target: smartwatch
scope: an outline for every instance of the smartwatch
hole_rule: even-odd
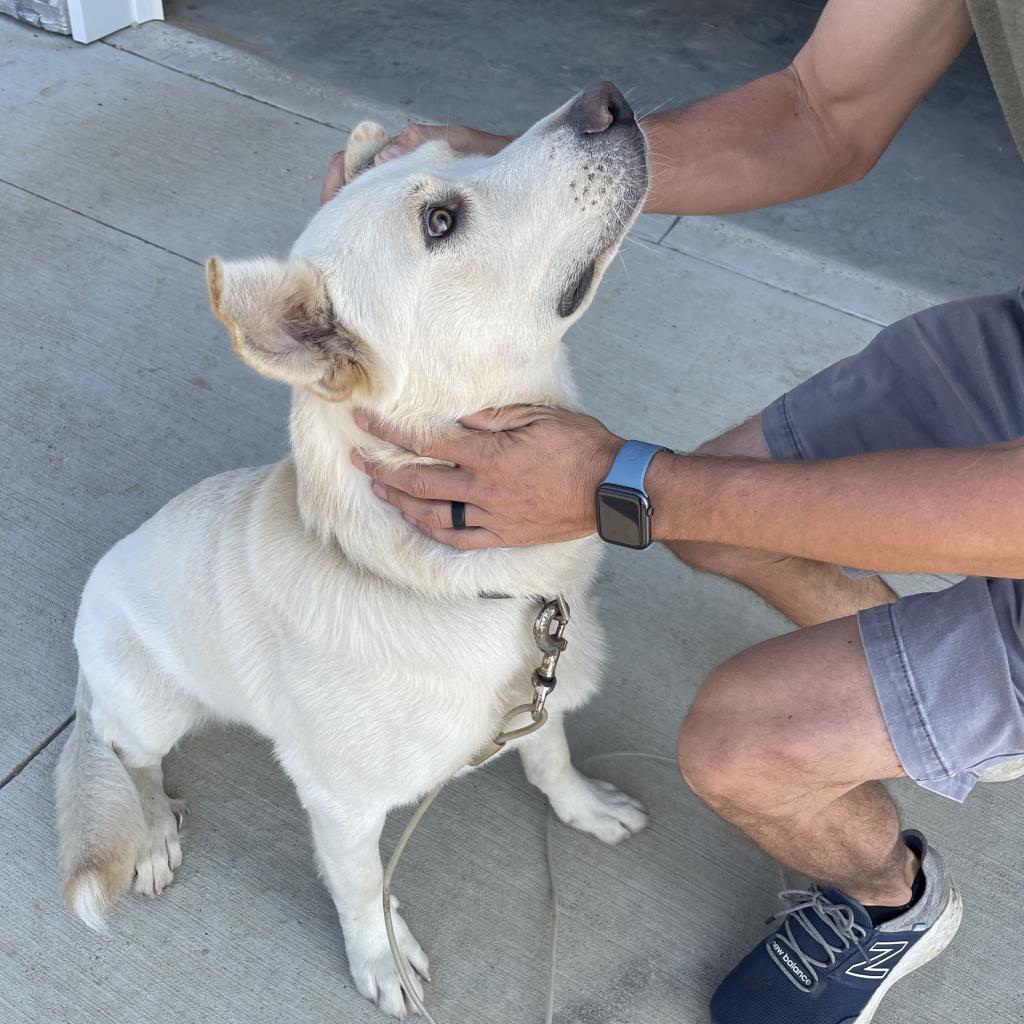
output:
[[[651,545],[651,520],[654,511],[644,486],[644,478],[651,461],[658,452],[671,450],[663,446],[630,440],[623,445],[615,459],[607,476],[597,489],[596,498],[597,532],[605,542],[635,549],[645,549]]]

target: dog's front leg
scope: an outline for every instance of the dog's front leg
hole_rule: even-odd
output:
[[[623,793],[610,783],[586,777],[573,766],[561,715],[551,714],[547,723],[536,733],[520,743],[519,748],[527,779],[547,796],[556,815],[565,823],[611,844],[615,844],[644,828],[649,820],[647,813],[639,802]]]
[[[345,940],[346,951],[352,976],[360,992],[386,1012],[400,1019],[415,1012],[414,1005],[405,992],[387,940],[382,905],[383,875],[379,851],[379,841],[385,817],[379,809],[331,801],[328,805],[318,800],[307,804],[317,856],[337,909]],[[392,899],[393,921],[398,941],[420,998],[423,994],[416,975],[429,980],[429,960],[397,911],[398,902]]]

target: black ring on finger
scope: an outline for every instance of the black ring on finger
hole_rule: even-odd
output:
[[[451,510],[452,528],[458,530],[462,530],[466,529],[466,503],[462,501],[451,501]]]

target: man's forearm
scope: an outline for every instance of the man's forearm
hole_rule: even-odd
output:
[[[823,561],[889,572],[940,572],[1016,578],[1024,578],[1024,445],[1016,443],[985,448],[883,452],[825,461],[787,463],[694,456],[657,455],[648,473],[647,484],[655,510],[655,539],[708,541],[777,552]]]
[[[869,171],[911,111],[966,44],[973,29],[963,0],[830,0],[813,34],[788,67],[731,91],[644,121],[652,153],[653,180],[646,211],[682,215],[738,212],[802,198],[855,181]]]
[[[790,68],[763,77],[734,90],[646,120],[643,126],[651,152],[652,181],[645,212],[681,215],[721,214],[760,208],[817,194],[847,183],[854,175],[851,156],[826,128],[811,107],[796,70]]]

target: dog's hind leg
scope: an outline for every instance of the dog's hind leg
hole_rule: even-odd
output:
[[[161,759],[201,716],[197,704],[143,666],[139,655],[108,662],[109,675],[95,688],[81,674],[76,702],[76,723],[59,759],[56,777],[58,830],[65,881],[65,897],[70,908],[92,928],[102,927],[105,908],[136,878],[136,890],[155,895],[169,883],[182,858],[176,828],[183,808],[166,797],[162,783]]]
[[[107,700],[96,698],[92,713],[98,728],[116,751],[137,791],[143,814],[144,837],[136,853],[134,891],[156,897],[171,882],[182,861],[179,833],[186,811],[185,802],[170,798],[164,790],[162,759],[203,715],[193,700],[155,673],[149,672],[140,679],[126,707],[126,697],[119,689],[116,709],[111,709]]]
[[[639,802],[623,793],[610,783],[586,777],[573,766],[561,715],[551,714],[547,723],[533,735],[520,742],[518,748],[528,780],[546,795],[555,814],[565,823],[610,844],[617,843],[644,828],[649,820],[647,813]]]
[[[400,1020],[417,1011],[405,992],[387,940],[382,906],[383,874],[379,851],[379,840],[384,820],[381,809],[354,799],[328,797],[320,789],[297,782],[297,787],[311,819],[313,837],[319,864],[336,906],[343,932],[350,971],[359,991],[386,1012]],[[398,942],[420,997],[422,992],[417,976],[429,981],[429,966],[427,957],[399,914],[394,912],[392,916]],[[393,911],[397,910],[397,901],[392,900]]]

